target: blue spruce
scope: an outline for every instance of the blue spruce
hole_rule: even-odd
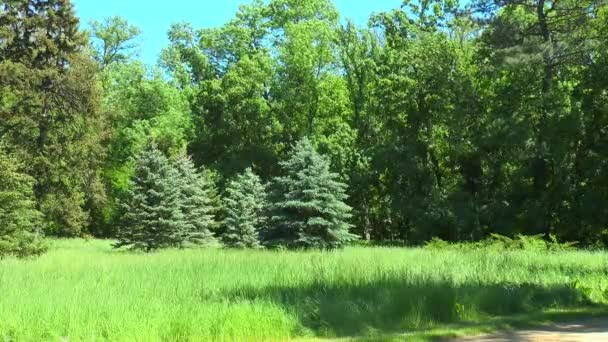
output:
[[[263,227],[266,221],[266,217],[264,213],[266,205],[266,190],[259,177],[249,167],[245,172],[239,175],[233,180],[228,185],[224,199],[226,215],[224,222],[225,231],[222,237],[224,243],[227,247],[238,248],[257,248],[261,247],[259,236],[259,232]]]
[[[351,208],[344,202],[347,198],[346,191],[348,186],[339,180],[339,175],[330,171],[330,163],[328,159],[320,155],[309,140],[305,138],[296,145],[289,159],[281,164],[285,175],[275,179],[273,202],[271,206],[271,228],[265,232],[264,237],[266,244],[270,246],[281,246],[289,248],[314,248],[329,249],[338,248],[358,238],[349,232],[351,226],[348,222],[351,217]]]
[[[142,250],[147,252],[161,248],[174,247],[181,247],[187,234],[188,227],[182,209],[182,197],[180,185],[179,174],[164,155],[154,145],[149,145],[140,153],[135,162],[134,174],[131,179],[129,188],[125,197],[121,204],[122,213],[120,223],[116,248],[125,246],[131,249]]]

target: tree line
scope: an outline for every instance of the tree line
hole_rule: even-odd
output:
[[[257,241],[242,242],[237,237],[260,226],[296,228],[296,221],[270,222],[282,216],[252,215],[263,200],[244,199],[242,193],[270,185],[269,197],[289,194],[278,185],[288,181],[287,161],[304,137],[328,162],[346,193],[338,198],[353,211],[341,219],[352,234],[368,240],[418,244],[436,237],[450,241],[480,240],[490,235],[545,234],[590,246],[608,243],[608,40],[608,5],[605,0],[474,0],[406,0],[400,8],[373,14],[364,28],[342,19],[330,0],[255,0],[241,6],[233,18],[221,27],[198,29],[187,23],[174,24],[168,32],[170,44],[160,52],[157,66],[144,65],[137,57],[140,30],[118,16],[92,22],[83,30],[69,0],[4,0],[0,6],[0,158],[4,183],[0,184],[0,244],[15,247],[18,234],[34,242],[41,235],[72,237],[87,234],[102,237],[120,237],[131,213],[123,208],[135,195],[143,155],[153,145],[171,165],[162,178],[189,184],[190,196],[183,197],[179,216],[199,217],[174,232],[193,230],[201,241],[207,235],[252,247]],[[202,170],[185,182],[178,162]],[[289,245],[294,239],[286,228],[275,239]],[[250,222],[230,232],[225,226],[242,224],[240,220]],[[212,202],[218,208],[218,212],[205,211]],[[290,212],[305,212],[306,208],[290,208]]]

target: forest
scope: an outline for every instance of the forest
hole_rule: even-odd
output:
[[[119,15],[82,23],[71,0],[0,0],[0,340],[275,340],[387,335],[410,331],[423,340],[432,336],[420,332],[468,321],[468,333],[504,326],[491,317],[526,314],[524,321],[547,317],[544,310],[588,310],[592,313],[608,305],[606,274],[608,235],[608,0],[404,0],[400,8],[373,13],[364,26],[342,17],[331,0],[245,0],[231,19],[221,26],[201,28],[183,21],[172,25],[154,66],[139,57],[142,30]]]
[[[217,199],[209,228],[214,236],[225,232],[226,211],[222,199],[233,179],[249,168],[265,185],[286,174],[281,166],[297,143],[306,137],[344,185],[351,234],[374,242],[417,245],[435,237],[450,241],[477,241],[492,235],[553,235],[561,240],[601,246],[608,242],[608,74],[608,8],[603,0],[519,1],[481,0],[466,4],[451,0],[405,1],[401,8],[371,16],[367,27],[358,27],[342,18],[329,0],[258,0],[242,5],[232,20],[220,27],[200,30],[187,23],[174,24],[167,34],[171,43],[160,52],[157,66],[147,66],[135,57],[140,29],[119,17],[101,18],[82,30],[72,4],[65,0],[4,0],[0,17],[0,129],[3,180],[0,207],[7,236],[13,231],[35,231],[53,237],[116,237],[123,217],[121,206],[131,189],[138,156],[151,144],[170,160],[188,156]],[[16,190],[23,198],[19,209],[10,193]]]

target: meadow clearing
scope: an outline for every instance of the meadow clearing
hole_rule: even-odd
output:
[[[32,260],[3,259],[0,265],[0,341],[40,341],[44,340],[181,341],[275,341],[291,339],[419,340],[487,331],[515,324],[527,324],[577,315],[602,314],[608,299],[608,253],[577,251],[512,251],[354,247],[332,252],[311,251],[293,252],[284,251],[203,249],[195,250],[170,250],[149,254],[114,251],[109,241],[54,240],[47,254]]]

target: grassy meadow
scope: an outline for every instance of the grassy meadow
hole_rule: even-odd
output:
[[[206,341],[280,341],[290,339],[371,339],[376,340],[431,339],[438,336],[472,333],[573,315],[602,314],[608,299],[608,253],[575,251],[554,252],[538,251],[445,250],[353,247],[333,252],[240,251],[228,250],[168,250],[149,255],[114,251],[108,241],[52,241],[50,252],[37,259],[27,260],[4,259],[0,264],[0,340],[9,341],[104,341]]]

